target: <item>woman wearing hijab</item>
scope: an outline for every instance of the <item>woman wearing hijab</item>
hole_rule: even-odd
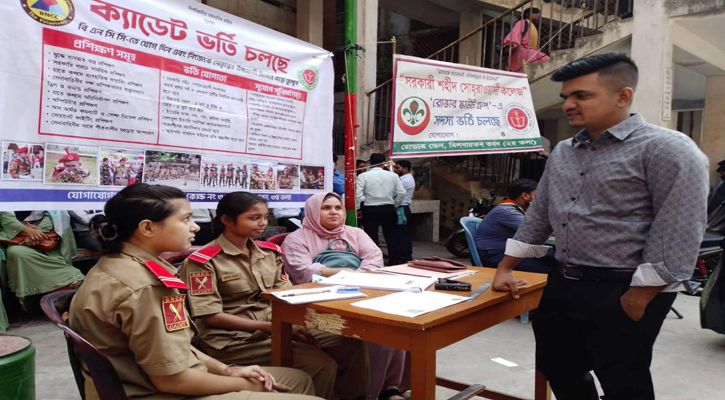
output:
[[[331,268],[313,261],[316,255],[326,250],[330,247],[334,250],[347,250],[348,243],[351,249],[362,261],[357,271],[363,272],[383,267],[383,257],[381,251],[363,230],[345,225],[346,213],[340,196],[334,192],[317,194],[309,198],[305,204],[305,217],[303,221],[302,228],[288,235],[282,245],[285,270],[294,284],[311,282],[312,275],[331,276],[339,272],[341,268]],[[405,351],[367,342],[371,366],[377,366],[370,371],[370,385],[368,389],[368,399],[402,399],[400,391],[409,386],[409,382],[403,382],[406,370]]]

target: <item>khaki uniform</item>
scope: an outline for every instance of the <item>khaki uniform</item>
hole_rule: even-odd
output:
[[[132,171],[129,167],[125,167],[117,166],[114,172],[114,186],[128,186],[129,178]]]
[[[257,321],[270,322],[272,309],[270,301],[260,298],[263,291],[292,286],[287,278],[282,276],[282,260],[280,247],[264,242],[259,242],[263,246],[277,249],[260,248],[255,242],[249,241],[250,257],[246,256],[222,234],[219,238],[186,259],[179,273],[190,287],[188,299],[192,315],[200,328],[199,340],[196,344],[203,352],[224,362],[242,365],[256,364],[265,365],[271,363],[271,339],[269,334],[261,331],[252,332],[227,330],[206,326],[200,317],[222,312]],[[366,394],[369,378],[367,354],[364,342],[319,331],[311,331],[321,348],[301,343],[293,343],[294,367],[307,372],[314,381],[316,395],[330,399],[334,387],[335,395],[343,399],[353,399]]]
[[[206,371],[206,367],[191,350],[190,344],[194,331],[184,305],[186,295],[181,294],[176,287],[185,287],[184,283],[173,276],[176,272],[173,266],[126,242],[121,253],[102,257],[97,264],[88,274],[85,282],[74,297],[70,307],[70,326],[107,356],[118,374],[127,397],[137,399],[219,399],[232,400],[251,399],[292,400],[313,399],[309,396],[271,393],[256,393],[248,391],[201,397],[194,397],[158,392],[147,375],[164,376],[174,375],[188,369]],[[299,371],[275,367],[273,374],[278,381],[291,387],[295,393],[311,392],[310,378]],[[86,399],[98,398],[90,378],[86,380]],[[155,262],[166,276],[158,275],[143,263],[148,260]]]

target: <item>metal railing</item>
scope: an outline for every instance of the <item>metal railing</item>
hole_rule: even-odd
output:
[[[536,24],[539,38],[539,50],[550,55],[552,51],[573,48],[577,38],[596,34],[608,23],[631,16],[633,8],[633,0],[550,0],[546,3],[542,0],[525,0],[495,17],[484,22],[477,28],[425,58],[454,63],[460,63],[461,45],[475,43],[474,49],[480,44],[480,51],[473,52],[477,58],[463,60],[468,64],[494,69],[507,70],[513,49],[502,44],[504,38],[522,17],[525,10],[532,8],[537,8],[542,11],[542,16]],[[369,97],[369,116],[372,120],[372,128],[373,134],[369,142],[388,140],[391,127],[392,107],[392,78],[366,93]]]
[[[508,185],[516,178],[527,178],[539,181],[544,169],[547,157],[534,153],[503,153],[499,154],[472,155],[468,156],[455,156],[436,159],[435,164],[439,166],[446,165],[458,172],[464,173],[468,179],[482,182],[486,186],[499,193],[507,193]]]

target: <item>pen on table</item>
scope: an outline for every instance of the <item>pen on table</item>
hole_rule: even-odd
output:
[[[315,294],[328,293],[332,291],[328,289],[329,290],[323,290],[311,292],[296,293],[292,293],[286,294],[281,295],[281,297],[288,297],[304,295],[313,295]]]
[[[360,292],[360,288],[358,287],[343,287],[337,289],[337,293],[358,293]]]

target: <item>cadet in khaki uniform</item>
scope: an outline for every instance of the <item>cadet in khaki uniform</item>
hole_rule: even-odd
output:
[[[225,196],[219,203],[214,224],[215,231],[223,233],[217,239],[188,257],[180,271],[180,275],[190,287],[188,298],[191,312],[201,331],[196,345],[205,353],[226,362],[243,365],[252,364],[269,364],[271,360],[271,306],[269,301],[261,298],[262,291],[292,286],[287,277],[282,274],[281,249],[270,242],[254,242],[251,238],[260,235],[267,224],[267,206],[262,198],[247,192],[234,192]],[[297,326],[293,330],[294,367],[307,372],[314,381],[316,395],[330,399],[334,387],[335,395],[343,399],[354,399],[365,395],[369,380],[367,353],[363,342],[315,330],[309,331]]]
[[[302,395],[257,392],[270,392],[273,388],[285,389],[279,385],[288,386],[293,392],[311,394],[313,390],[311,378],[301,371],[285,368],[232,367],[210,358],[192,347],[193,326],[184,307],[185,297],[178,289],[189,289],[175,274],[175,268],[157,257],[163,251],[181,251],[190,246],[198,227],[191,219],[191,210],[183,192],[171,187],[143,184],[136,184],[123,189],[106,204],[104,216],[96,216],[90,227],[103,238],[102,245],[106,253],[87,276],[87,283],[80,288],[70,306],[70,326],[105,354],[110,360],[119,376],[127,396],[134,399],[261,400],[311,400],[315,398]],[[86,379],[86,399],[98,398],[91,380]]]

